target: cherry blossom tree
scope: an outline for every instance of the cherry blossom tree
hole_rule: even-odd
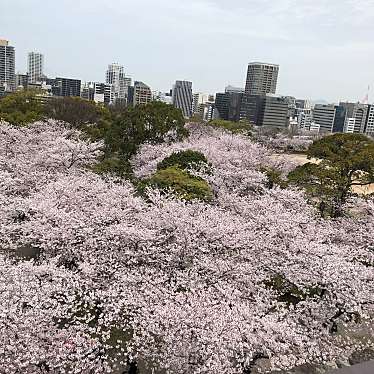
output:
[[[267,361],[267,369],[286,369],[307,363],[316,364],[336,360],[366,348],[374,348],[372,325],[374,280],[374,256],[370,228],[374,226],[374,207],[371,201],[361,203],[360,216],[335,220],[321,220],[301,192],[290,189],[266,189],[261,167],[270,166],[286,170],[290,166],[278,159],[275,166],[270,151],[242,136],[198,126],[190,126],[190,137],[182,142],[143,146],[132,161],[137,177],[147,177],[154,173],[158,162],[175,151],[191,149],[204,153],[210,164],[208,172],[202,169],[191,171],[203,176],[214,187],[216,194],[212,202],[186,202],[156,190],[148,189],[146,199],[139,197],[129,182],[92,173],[86,166],[94,164],[101,145],[85,142],[79,133],[50,122],[17,129],[2,123],[0,146],[0,268],[0,334],[4,343],[0,349],[0,367],[7,373],[63,372],[67,373],[120,372],[131,364],[156,373],[223,373],[248,374],[262,360]],[[32,260],[21,255],[24,248],[36,248]],[[359,335],[364,325],[367,335]]]

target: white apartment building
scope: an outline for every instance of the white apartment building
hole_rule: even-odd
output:
[[[368,135],[374,136],[374,105],[370,105],[369,109],[368,110],[368,114],[367,118],[366,127],[365,133]]]
[[[35,83],[40,82],[43,76],[44,64],[44,55],[38,52],[29,52],[28,55],[28,79],[29,83]]]
[[[356,124],[356,118],[352,117],[348,117],[346,120],[345,127],[345,133],[354,133],[355,128]]]
[[[120,99],[127,100],[128,94],[128,89],[131,85],[131,78],[125,76],[124,67],[116,63],[111,63],[113,64],[108,65],[108,68],[106,72],[106,83],[112,85],[114,93],[115,100]]]

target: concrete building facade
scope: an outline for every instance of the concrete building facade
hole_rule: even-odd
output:
[[[288,114],[289,106],[288,101],[286,98],[269,94],[264,97],[262,105],[260,105],[258,124],[260,126],[266,126],[283,128],[288,127]]]
[[[374,136],[374,105],[369,105],[367,115],[367,120],[364,133],[371,136]]]
[[[192,82],[186,81],[176,81],[176,82],[173,88],[172,95],[172,99],[173,105],[177,108],[181,109],[182,112],[185,118],[190,118],[192,115],[193,96],[192,91]]]
[[[135,81],[134,84],[133,100],[132,104],[135,106],[138,105],[143,105],[148,103],[151,102],[153,97],[152,92],[149,86],[144,83],[139,81]]]
[[[331,104],[316,104],[313,111],[313,122],[319,126],[319,131],[322,132],[332,132],[333,127],[335,118],[335,105]]]
[[[74,97],[80,97],[81,95],[81,80],[65,78],[58,77],[51,81],[52,88],[52,92],[54,96],[67,97],[69,96]]]
[[[44,58],[43,54],[36,52],[29,52],[28,55],[27,66],[28,64],[28,79],[30,83],[36,83],[41,81],[43,77],[44,65]]]
[[[240,119],[248,121],[249,123],[257,126],[259,125],[260,113],[262,106],[263,108],[265,97],[263,96],[255,95],[243,94],[242,99],[240,111]]]
[[[0,39],[0,95],[6,92],[13,92],[16,88],[15,63],[15,48],[9,45],[9,42],[6,40]]]
[[[131,85],[131,78],[125,75],[124,67],[116,63],[113,63],[109,65],[108,64],[108,68],[106,72],[106,83],[111,84],[113,88],[115,102],[118,100],[127,102],[128,93],[128,89]]]
[[[253,62],[248,64],[247,76],[246,80],[245,93],[251,95],[260,95],[264,96],[267,94],[275,94],[276,92],[277,83],[279,70],[279,65],[257,62]]]
[[[87,100],[90,100],[99,103],[112,104],[114,100],[113,86],[109,84],[97,82],[86,82],[83,86],[81,90],[81,97]]]

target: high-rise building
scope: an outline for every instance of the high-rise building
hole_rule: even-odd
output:
[[[43,54],[36,52],[29,52],[28,55],[28,78],[30,83],[33,83],[40,82],[43,76],[44,64],[44,58]]]
[[[15,66],[15,50],[13,46],[10,46],[7,40],[0,39],[0,95],[5,92],[9,92],[14,91],[16,87]]]
[[[284,127],[288,127],[288,118],[289,105],[288,100],[284,97],[269,94],[264,97],[262,104],[259,111],[258,126]]]
[[[305,130],[310,130],[311,124],[313,120],[313,116],[311,103],[307,100],[303,99],[296,99],[295,102],[295,114],[298,125],[298,128]]]
[[[318,125],[321,133],[325,132],[344,132],[347,125],[346,123],[347,113],[348,112],[347,107],[343,105],[325,104],[316,104],[313,111],[313,119],[315,124]]]
[[[192,87],[192,82],[186,81],[176,81],[176,82],[173,88],[172,95],[172,99],[173,105],[177,108],[181,109],[184,117],[189,118],[192,116],[192,106],[193,102]]]
[[[353,115],[355,119],[354,133],[363,133],[365,132],[365,128],[367,121],[369,106],[368,104],[364,104],[358,103],[355,107],[355,108]]]
[[[108,65],[108,68],[106,72],[106,83],[113,86],[114,95],[116,100],[127,100],[128,93],[128,89],[131,85],[131,78],[125,76],[124,67],[116,63]]]
[[[246,80],[245,93],[251,95],[258,95],[275,94],[276,92],[277,82],[279,70],[279,65],[257,62],[253,62],[248,64],[247,76]]]
[[[245,95],[241,92],[230,92],[229,94],[228,92],[229,98],[228,119],[230,121],[236,122],[240,121],[241,117],[241,110],[243,95]]]
[[[365,134],[369,135],[374,136],[374,105],[369,105],[367,114],[367,118],[365,130]]]
[[[230,97],[229,93],[217,93],[215,99],[215,107],[218,113],[219,118],[224,120],[228,120],[229,116]]]
[[[240,119],[248,121],[249,123],[257,126],[259,125],[260,113],[262,106],[263,108],[265,97],[263,96],[255,95],[243,94],[240,111]]]
[[[146,104],[152,101],[152,92],[149,86],[144,83],[139,81],[135,81],[134,84],[133,102],[132,100],[133,106]]]
[[[335,118],[335,105],[331,104],[317,104],[314,106],[313,115],[313,119],[314,123],[318,125],[320,130],[320,132],[332,132],[333,127]]]
[[[345,124],[346,123],[347,111],[345,107],[340,105],[335,105],[335,113],[334,122],[332,130],[332,132],[336,133],[339,132],[344,132]]]
[[[81,95],[81,80],[65,78],[58,77],[53,80],[48,80],[47,84],[51,84],[52,86],[52,92],[54,96],[59,96],[64,97],[69,96],[76,97],[80,97]]]

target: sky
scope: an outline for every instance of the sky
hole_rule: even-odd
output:
[[[154,90],[168,91],[176,80],[192,80],[194,92],[221,93],[228,84],[244,87],[247,65],[250,61],[260,61],[280,64],[280,69],[277,93],[302,98],[335,102],[342,100],[358,101],[364,98],[370,85],[369,101],[374,102],[374,0],[47,0],[0,0],[0,37],[8,40],[16,49],[16,71],[26,72],[27,51],[39,51],[45,55],[45,73],[50,77],[61,76],[81,79],[87,81],[104,81],[108,63],[119,62],[133,79],[143,81]]]

